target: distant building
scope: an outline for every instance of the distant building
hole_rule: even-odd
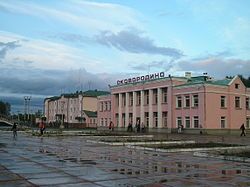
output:
[[[83,117],[88,128],[89,127],[96,128],[97,126],[97,111],[94,112],[92,111],[83,110]]]
[[[112,120],[116,128],[125,130],[131,122],[133,126],[137,123],[144,124],[151,131],[161,132],[168,131],[175,131],[179,126],[183,126],[185,130],[190,132],[204,130],[216,130],[220,129],[224,130],[239,129],[243,122],[250,129],[250,106],[249,102],[250,94],[250,88],[246,88],[238,76],[231,79],[214,80],[206,74],[192,78],[191,73],[186,73],[186,77],[173,77],[171,76],[165,77],[163,72],[149,75],[121,80],[117,81],[117,85],[111,86],[111,95],[102,96],[98,97],[98,127],[107,127]]]
[[[97,109],[97,96],[108,94],[110,92],[94,90],[88,90],[90,91],[71,93],[73,94],[61,94],[61,96],[57,96],[44,99],[44,103],[45,109],[44,107],[45,114],[47,121],[47,123],[61,123],[62,121],[66,124],[71,126],[75,124],[85,124],[82,126],[89,126],[93,127],[97,125],[96,115]]]

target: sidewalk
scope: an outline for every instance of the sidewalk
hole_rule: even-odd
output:
[[[38,137],[19,132],[17,140],[13,140],[11,132],[0,132],[0,186],[51,186],[55,187],[60,186],[88,186],[92,187],[105,186],[173,186],[206,186],[210,187],[219,186],[250,186],[250,164],[210,158],[202,158],[194,157],[192,153],[160,153],[149,151],[130,149],[123,146],[112,146],[87,142],[88,137],[79,136],[61,137]],[[200,135],[171,134],[168,138],[205,141],[219,141],[221,137]],[[249,137],[223,137],[224,141],[237,141],[237,143],[249,143]]]

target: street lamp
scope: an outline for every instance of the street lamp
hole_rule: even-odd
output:
[[[25,121],[26,119],[26,114],[28,114],[27,119],[28,121],[29,119],[29,115],[30,111],[28,110],[30,110],[30,106],[31,96],[24,96],[24,107]]]

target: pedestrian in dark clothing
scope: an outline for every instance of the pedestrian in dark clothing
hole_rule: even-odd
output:
[[[141,130],[144,134],[145,130],[145,127],[143,121],[141,124]]]
[[[114,123],[111,121],[110,120],[109,129],[112,129],[110,130],[114,131]]]
[[[130,132],[134,131],[133,130],[132,123],[129,123],[127,131]]]
[[[246,136],[244,123],[243,123],[240,128],[241,130],[241,135],[240,136],[244,135],[245,136]]]
[[[13,134],[14,140],[17,136],[17,125],[18,124],[14,123],[11,130],[13,131]]]
[[[40,135],[42,136],[44,132],[45,128],[45,124],[43,120],[41,120],[40,124],[39,122]]]

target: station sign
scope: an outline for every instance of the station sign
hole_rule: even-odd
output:
[[[121,85],[126,84],[139,82],[144,81],[156,79],[163,78],[165,77],[165,73],[163,72],[159,72],[161,73],[156,73],[140,76],[135,77],[131,78],[128,78],[120,80],[117,80],[117,85]]]

